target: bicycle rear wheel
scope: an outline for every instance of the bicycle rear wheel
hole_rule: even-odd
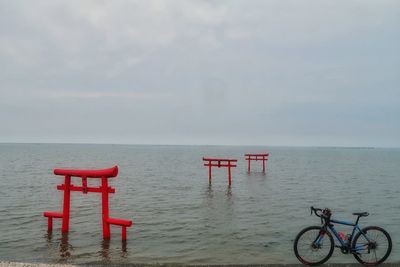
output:
[[[392,246],[392,241],[390,235],[383,229],[379,227],[374,226],[370,226],[361,230],[355,237],[353,242],[352,247],[356,260],[362,264],[369,266],[374,266],[383,263],[387,259],[391,252]]]
[[[311,226],[302,230],[296,237],[294,243],[294,252],[299,261],[307,265],[313,266],[321,264],[327,261],[331,256],[333,252],[334,248],[334,241],[332,235],[322,227],[318,226]]]

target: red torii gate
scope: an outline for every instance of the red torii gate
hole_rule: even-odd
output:
[[[52,231],[53,218],[62,218],[62,232],[66,234],[69,230],[70,204],[70,191],[79,191],[85,194],[89,192],[102,193],[102,215],[103,235],[103,239],[110,239],[110,224],[122,226],[122,240],[126,240],[126,227],[132,226],[132,221],[123,219],[113,218],[109,217],[109,199],[108,197],[109,193],[115,193],[115,189],[109,186],[108,185],[108,178],[116,177],[118,173],[118,167],[116,166],[111,168],[98,170],[82,170],[60,169],[54,169],[54,174],[64,176],[65,178],[64,184],[58,185],[56,189],[64,191],[63,209],[63,213],[55,212],[44,212],[43,215],[48,218],[48,231]],[[101,178],[101,186],[97,187],[87,187],[87,178]],[[82,179],[82,186],[73,185],[71,182],[71,177],[77,177]]]
[[[248,162],[248,172],[250,172],[250,161],[256,161],[261,160],[263,164],[263,173],[265,173],[265,168],[266,162],[268,159],[269,153],[265,153],[263,154],[245,154],[245,160],[249,161]]]
[[[229,184],[230,186],[232,182],[231,173],[231,167],[237,167],[236,162],[238,161],[235,159],[231,159],[211,158],[204,158],[203,156],[203,161],[207,161],[208,162],[203,165],[209,167],[209,182],[211,185],[212,174],[212,170],[211,172],[212,167],[219,167],[217,168],[223,167],[227,167],[228,169],[228,178]]]

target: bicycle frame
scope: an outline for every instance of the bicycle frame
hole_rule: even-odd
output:
[[[354,237],[357,232],[361,232],[361,233],[365,238],[368,242],[370,242],[369,238],[362,231],[358,224],[359,219],[358,217],[356,223],[331,219],[326,225],[334,235],[341,245],[339,247],[342,249],[348,249],[346,250],[352,253],[358,253],[363,250],[365,250],[365,244],[356,246],[357,247],[353,248],[351,246]],[[347,242],[347,243],[340,237],[333,224],[339,224],[353,227],[351,234]]]

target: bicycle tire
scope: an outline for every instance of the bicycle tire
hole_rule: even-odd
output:
[[[387,231],[380,227],[374,226],[370,226],[363,228],[360,233],[359,231],[356,235],[352,244],[353,251],[355,251],[357,245],[360,246],[367,245],[367,253],[353,253],[353,255],[357,261],[364,265],[369,266],[374,266],[378,265],[382,263],[387,259],[391,252],[392,248],[392,241],[390,236]],[[382,242],[377,243],[378,232],[384,234],[381,236],[386,238],[387,246],[386,251],[383,256],[378,259],[376,252],[382,245]],[[357,240],[361,237],[363,237],[363,233],[367,235],[375,244],[369,242],[364,238],[365,241]],[[363,255],[372,255],[375,257],[375,261],[367,261],[367,256],[363,260]],[[376,238],[370,233],[376,232],[375,237]],[[385,248],[384,243],[382,248]],[[363,243],[368,242],[368,244]],[[356,242],[359,241],[359,244]],[[369,231],[370,235],[368,235]],[[372,249],[373,254],[371,252]]]
[[[299,232],[294,241],[294,251],[295,255],[300,262],[306,265],[313,266],[322,264],[328,260],[332,255],[334,248],[334,241],[331,233],[320,226],[312,226],[305,228]],[[328,246],[323,246],[324,244],[321,245],[325,248],[328,248],[326,256],[322,255],[323,259],[313,260],[305,257],[305,255],[300,255],[304,253],[299,251],[299,244],[302,240],[302,237],[306,238],[305,236],[307,232],[311,233],[312,230],[316,233],[311,235],[311,239],[305,243],[306,247],[308,246],[308,242],[312,242],[309,245],[309,250],[315,255],[323,247],[317,247],[319,248],[312,247],[314,241],[312,239],[317,239],[321,233],[328,237],[329,242]]]

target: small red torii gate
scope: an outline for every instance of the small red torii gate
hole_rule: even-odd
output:
[[[70,204],[70,191],[77,191],[82,192],[86,194],[90,192],[102,193],[102,215],[103,235],[103,239],[110,239],[110,224],[122,226],[122,240],[126,240],[126,227],[130,227],[133,224],[131,220],[127,220],[115,218],[111,218],[109,215],[109,193],[115,193],[115,189],[109,186],[108,185],[108,178],[116,177],[118,173],[118,167],[115,166],[111,168],[98,170],[54,169],[54,175],[61,175],[65,177],[64,184],[58,185],[56,189],[64,191],[63,208],[63,213],[46,211],[42,215],[48,218],[48,231],[52,231],[53,218],[62,218],[62,232],[66,234],[69,230]],[[101,179],[101,186],[97,187],[87,187],[87,178],[97,178]],[[73,177],[77,177],[82,179],[82,186],[77,186],[72,184],[71,179]]]
[[[211,185],[212,173],[212,167],[219,167],[217,168],[223,167],[227,167],[228,169],[228,178],[229,184],[230,186],[232,182],[231,169],[233,167],[237,167],[236,162],[238,161],[235,159],[231,159],[211,158],[204,158],[203,156],[203,161],[207,161],[207,163],[204,163],[204,166],[209,167],[209,182]]]
[[[263,173],[265,173],[265,170],[266,162],[268,159],[269,153],[266,153],[262,154],[245,154],[245,160],[249,161],[248,162],[248,172],[250,172],[250,162],[252,161],[256,161],[261,160],[263,165]]]

